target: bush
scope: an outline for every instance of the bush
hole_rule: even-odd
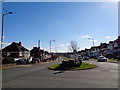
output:
[[[3,57],[2,64],[10,64],[15,63],[15,62],[14,58],[8,57],[4,58]]]
[[[72,60],[68,60],[70,61],[62,61],[62,62],[59,66],[54,69],[57,70],[65,70],[70,68],[79,67],[80,67],[80,66],[82,63],[82,61],[76,62]]]

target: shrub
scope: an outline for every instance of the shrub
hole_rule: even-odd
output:
[[[82,63],[82,61],[76,62],[72,60],[68,60],[70,61],[62,61],[62,62],[59,66],[54,69],[57,70],[65,70],[70,68],[79,67],[80,67],[80,66]]]
[[[9,57],[5,57],[4,59],[3,57],[2,64],[10,64],[15,62],[14,58]]]

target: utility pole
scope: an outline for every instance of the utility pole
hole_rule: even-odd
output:
[[[93,48],[94,46],[94,37],[93,39]]]
[[[40,49],[40,40],[38,40],[38,46]]]
[[[40,46],[40,40],[38,40],[38,57],[40,60],[41,62],[41,57]]]
[[[87,38],[90,40],[92,39],[93,43],[93,48],[94,46],[94,38]]]
[[[87,38],[90,40],[92,39],[93,43],[93,48],[94,46],[94,38]],[[93,50],[93,56],[95,56],[94,49]]]
[[[50,42],[50,55],[51,53],[51,40]]]
[[[52,41],[55,42],[55,40],[50,41],[52,40],[48,41],[50,42],[50,55],[51,53],[51,43]]]

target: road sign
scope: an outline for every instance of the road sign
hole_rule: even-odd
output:
[[[74,50],[73,53],[77,53],[77,50]]]

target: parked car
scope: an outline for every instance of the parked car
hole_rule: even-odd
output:
[[[82,56],[80,55],[76,58],[78,59],[82,59]]]
[[[39,63],[40,61],[40,59],[38,58],[33,58],[31,62],[32,63],[37,63],[35,62]]]
[[[99,56],[98,58],[98,62],[106,62],[107,60],[107,58],[103,56]]]
[[[81,66],[82,62],[82,56],[80,54],[76,59],[76,61],[79,61]]]
[[[89,60],[89,57],[87,56],[83,56],[83,60]]]
[[[20,59],[16,61],[17,66],[18,65],[23,64],[27,64],[27,59]]]

